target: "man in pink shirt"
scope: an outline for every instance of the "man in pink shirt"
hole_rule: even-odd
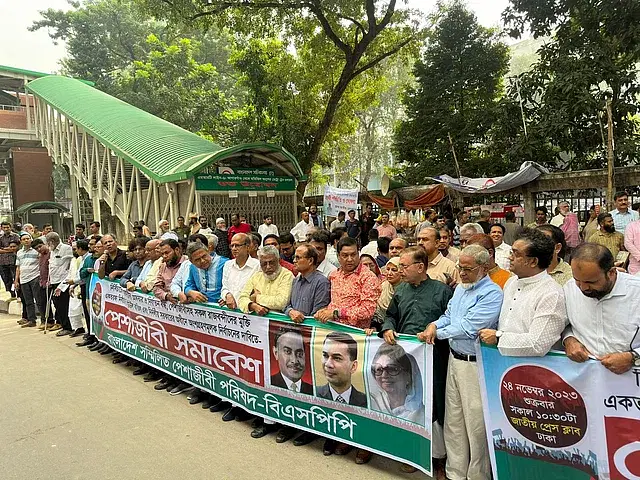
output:
[[[385,212],[381,217],[381,224],[377,228],[380,237],[386,237],[392,240],[397,238],[397,232],[395,227],[389,223],[389,215]]]
[[[635,221],[628,224],[626,227],[624,235],[624,242],[625,248],[629,253],[629,263],[628,270],[630,274],[634,275],[640,272],[640,221]]]

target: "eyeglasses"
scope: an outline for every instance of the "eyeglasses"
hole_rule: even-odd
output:
[[[295,255],[294,258],[294,260],[298,260],[308,258],[305,256],[301,256]]]
[[[397,376],[404,370],[400,366],[394,365],[388,365],[384,367],[380,365],[376,364],[371,366],[371,371],[374,377],[380,377],[386,372],[390,376]]]
[[[463,267],[458,264],[456,264],[456,269],[460,272],[470,273],[471,272],[476,270],[481,266],[477,266],[472,268],[467,267]]]
[[[404,265],[400,263],[398,265],[398,271],[402,272],[403,271],[413,265],[418,264],[423,262],[414,262],[408,265]]]

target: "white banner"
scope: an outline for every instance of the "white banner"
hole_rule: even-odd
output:
[[[323,203],[324,211],[326,216],[337,217],[339,212],[345,212],[345,214],[352,209],[357,211],[358,195],[358,189],[343,189],[326,186],[325,187]]]

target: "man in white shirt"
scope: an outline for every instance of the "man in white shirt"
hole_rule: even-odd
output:
[[[379,234],[378,230],[374,228],[368,232],[368,237],[369,243],[364,247],[360,250],[360,255],[364,255],[366,254],[371,256],[375,260],[378,255],[378,242]]]
[[[305,242],[308,231],[314,226],[310,221],[309,213],[306,210],[301,213],[301,221],[296,224],[291,230],[290,232],[293,236],[296,242]]]
[[[56,232],[51,232],[46,235],[46,242],[50,251],[49,266],[49,278],[50,290],[54,291],[52,299],[55,309],[55,316],[56,322],[62,326],[61,330],[57,332],[56,336],[61,336],[70,335],[72,332],[70,320],[68,315],[69,303],[69,297],[68,284],[64,283],[68,273],[73,255],[72,247],[62,242],[59,236]]]
[[[259,260],[249,256],[249,246],[251,239],[247,234],[239,233],[232,237],[230,246],[234,259],[225,263],[223,268],[222,285],[220,305],[225,305],[231,309],[238,309],[237,301],[242,290],[251,276],[260,269],[260,264]]]
[[[572,253],[571,267],[574,278],[564,286],[569,324],[563,335],[563,341],[568,358],[578,362],[584,362],[591,356],[595,356],[605,367],[614,373],[623,374],[633,367],[640,367],[640,314],[640,278],[620,272],[614,267],[614,258],[607,247],[596,244],[581,244]]]
[[[263,240],[268,235],[274,235],[279,236],[278,227],[273,223],[271,215],[265,215],[263,219],[263,223],[258,228],[258,232]]]
[[[345,229],[346,227],[345,219],[346,217],[346,213],[342,211],[338,213],[338,215],[337,219],[332,221],[330,225],[330,232],[332,232],[337,228],[341,228]]]
[[[557,227],[561,227],[567,214],[568,214],[570,210],[569,203],[565,201],[558,203],[559,213],[552,218],[549,223]]]
[[[504,298],[499,319],[498,330],[484,329],[480,331],[480,338],[487,344],[496,345],[503,356],[544,356],[560,339],[567,322],[565,300],[562,288],[546,271],[554,255],[555,244],[552,239],[537,229],[525,229],[518,240],[514,243],[510,260],[510,269],[516,276],[508,280],[504,288]]]
[[[160,266],[163,260],[161,256],[159,248],[161,240],[157,239],[153,239],[148,241],[145,247],[146,262],[140,274],[135,281],[135,287],[140,289],[145,293],[151,292]]]
[[[337,270],[337,267],[326,259],[329,240],[328,235],[323,231],[317,231],[312,234],[310,244],[315,247],[318,252],[318,265],[317,270],[328,278],[329,274]]]
[[[503,240],[506,229],[503,224],[491,224],[490,235],[494,243],[495,257],[495,263],[501,268],[505,270],[509,270],[510,262],[509,258],[510,258],[512,249],[510,245],[506,244]]]

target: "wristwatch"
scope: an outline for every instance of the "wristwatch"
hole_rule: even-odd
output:
[[[638,354],[635,350],[631,350],[630,352],[632,355],[633,362],[633,366],[638,367],[640,367],[640,354]]]
[[[338,320],[340,316],[340,314],[339,309],[334,309],[333,314],[333,318],[336,320]]]
[[[502,335],[503,335],[503,331],[501,330],[496,330],[495,334],[497,341],[496,343],[499,343],[499,341]]]

